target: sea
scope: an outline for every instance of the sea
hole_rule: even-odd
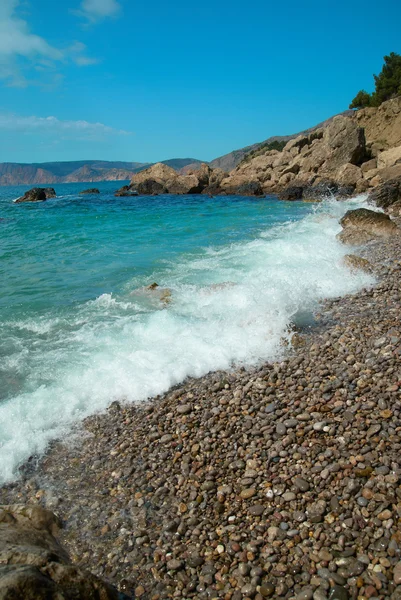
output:
[[[352,273],[341,262],[348,249],[336,240],[341,216],[349,209],[366,205],[366,195],[341,203],[329,197],[320,203],[282,202],[271,196],[260,198],[232,196],[212,197],[198,195],[142,197],[114,197],[114,191],[126,182],[96,182],[100,195],[79,195],[79,191],[95,184],[56,184],[57,197],[46,202],[17,204],[12,201],[24,193],[28,186],[0,187],[0,484],[18,478],[20,468],[30,457],[42,455],[52,440],[68,437],[73,429],[84,418],[107,408],[113,401],[137,403],[161,393],[190,377],[199,377],[214,370],[253,366],[283,357],[283,340],[288,338],[292,324],[309,326],[321,299],[337,297],[373,284],[372,276],[362,272]]]

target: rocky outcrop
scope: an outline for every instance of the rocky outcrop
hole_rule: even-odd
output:
[[[220,182],[228,175],[219,169],[211,169],[207,164],[203,163],[198,170],[188,170],[185,175],[181,175],[173,169],[161,163],[157,163],[151,167],[134,175],[129,185],[117,191],[115,195],[132,195],[133,191],[141,195],[174,194],[197,194],[206,193],[211,194],[220,192]]]
[[[292,191],[288,192],[287,197],[294,197],[293,189],[309,187],[331,180],[344,186],[352,186],[354,191],[363,176],[360,166],[366,157],[366,144],[363,130],[349,116],[337,116],[332,119],[325,128],[319,128],[306,135],[301,135],[289,141],[281,152],[272,150],[242,163],[235,169],[221,183],[222,191],[246,183],[259,183],[264,193],[277,192],[289,187]]]
[[[80,195],[95,194],[100,194],[100,190],[96,188],[91,188],[84,190],[80,192]]]
[[[389,216],[383,213],[363,208],[358,209],[347,211],[343,218],[339,221],[344,230],[337,236],[339,240],[346,244],[353,245],[359,245],[371,240],[378,238],[388,237],[399,233],[399,229]]]
[[[54,188],[33,188],[27,191],[23,196],[15,200],[15,203],[32,202],[39,202],[44,201],[50,198],[56,198],[56,193]]]
[[[66,552],[56,538],[62,523],[53,513],[38,506],[9,505],[0,507],[0,600],[127,600],[129,598],[104,581],[72,564]]]
[[[401,145],[401,96],[384,102],[378,107],[361,109],[355,112],[352,117],[359,126],[364,128],[368,147],[371,149],[373,155],[376,156],[380,152],[387,149]]]

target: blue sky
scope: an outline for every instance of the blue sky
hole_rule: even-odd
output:
[[[176,157],[190,157],[208,160],[270,136],[298,132],[344,110],[359,89],[373,90],[373,73],[380,73],[384,55],[393,51],[401,53],[401,4],[399,0],[361,1],[289,0],[285,2],[222,0],[205,0],[199,3],[154,1],[115,0],[0,0],[0,162],[33,162],[96,159],[150,162]]]

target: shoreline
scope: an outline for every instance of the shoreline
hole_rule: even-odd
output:
[[[275,597],[323,600],[327,598],[401,598],[401,574],[395,568],[401,557],[401,536],[398,531],[398,519],[401,515],[401,459],[397,458],[401,447],[400,357],[401,339],[398,333],[401,310],[401,239],[396,237],[366,245],[358,254],[373,262],[378,280],[373,288],[322,303],[315,327],[298,335],[301,344],[280,363],[267,363],[255,369],[211,373],[199,379],[192,379],[141,405],[111,405],[107,412],[88,418],[77,432],[88,432],[78,444],[55,442],[33,471],[27,471],[24,479],[0,488],[1,503],[36,503],[57,512],[66,523],[63,540],[75,563],[107,579],[126,593],[155,600],[172,597],[233,599]]]

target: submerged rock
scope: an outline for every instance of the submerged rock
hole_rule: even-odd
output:
[[[23,196],[15,200],[15,203],[32,202],[39,202],[44,201],[50,198],[56,198],[56,193],[54,188],[32,188],[26,192]]]
[[[84,190],[80,192],[80,195],[91,194],[100,194],[100,190],[96,188],[91,188]]]
[[[372,264],[368,260],[356,255],[349,254],[344,256],[343,261],[346,266],[352,271],[361,270],[367,272],[372,272],[373,268]]]

